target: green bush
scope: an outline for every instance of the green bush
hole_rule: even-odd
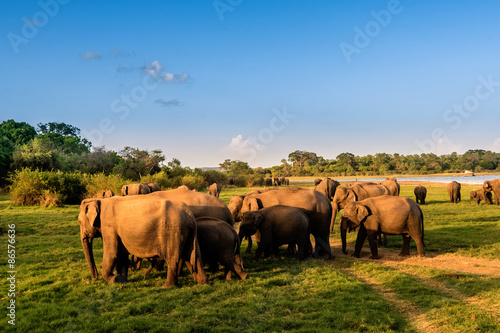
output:
[[[13,201],[23,205],[32,205],[41,204],[45,206],[59,206],[63,204],[79,204],[86,194],[85,177],[79,173],[69,173],[34,170],[24,168],[14,172],[10,178],[11,183],[10,192]]]
[[[99,197],[107,190],[112,190],[118,196],[121,192],[121,187],[125,184],[129,182],[119,175],[115,174],[106,175],[102,173],[91,175],[86,175],[86,197]]]
[[[10,177],[10,194],[13,201],[23,205],[34,205],[39,204],[45,189],[47,188],[48,181],[44,175],[45,172],[42,172],[37,169],[33,171],[27,168],[22,168],[24,169],[16,170]]]
[[[191,189],[195,189],[199,190],[204,189],[207,185],[205,180],[203,176],[199,175],[195,175],[191,174],[192,175],[187,175],[183,177],[182,178],[182,184],[180,185],[185,185]]]

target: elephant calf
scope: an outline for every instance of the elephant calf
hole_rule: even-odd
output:
[[[276,205],[258,210],[244,213],[239,229],[240,238],[251,236],[260,230],[260,241],[256,253],[257,260],[263,252],[266,257],[270,255],[272,250],[277,255],[281,245],[287,244],[295,246],[295,243],[298,248],[297,257],[301,260],[310,255],[312,248],[309,237],[309,219],[302,210],[294,207],[280,205]]]
[[[415,201],[420,204],[425,204],[426,194],[427,194],[427,190],[424,186],[420,185],[419,185],[415,187],[414,192],[416,199]]]
[[[424,234],[423,214],[420,208],[416,202],[408,198],[391,196],[381,196],[349,203],[345,206],[343,214],[341,218],[341,228],[342,250],[344,254],[347,254],[346,247],[346,232],[359,227],[355,248],[354,257],[359,257],[365,239],[368,238],[371,252],[371,259],[378,259],[377,237],[380,232],[389,235],[403,235],[403,248],[400,254],[402,256],[409,255],[410,243],[410,237],[413,238],[417,246],[417,250],[420,257],[425,255],[423,238]]]
[[[486,205],[493,204],[493,200],[491,192],[486,191],[483,187],[483,189],[474,190],[470,192],[470,196],[469,203],[470,203],[472,199],[475,199],[477,204],[479,205],[482,199]]]
[[[203,264],[209,264],[209,268],[214,274],[218,269],[219,263],[225,267],[225,274],[226,280],[231,280],[232,273],[236,274],[243,280],[247,279],[247,274],[243,267],[243,262],[240,253],[240,240],[235,229],[226,222],[216,218],[208,217],[196,218],[197,226],[198,240],[202,257]]]

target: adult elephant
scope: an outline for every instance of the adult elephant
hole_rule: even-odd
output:
[[[299,208],[306,214],[310,221],[310,232],[315,237],[316,245],[314,256],[328,259],[332,257],[329,239],[329,228],[332,212],[331,204],[326,196],[314,190],[299,188],[292,186],[287,188],[270,191],[259,194],[254,194],[245,196],[242,202],[241,208],[237,214],[239,220],[242,220],[242,214],[248,211],[254,211],[263,208],[278,205],[284,205]]]
[[[413,238],[417,246],[418,255],[425,256],[424,241],[424,235],[423,214],[417,203],[408,198],[389,196],[380,196],[355,202],[351,202],[346,205],[341,220],[341,228],[342,250],[344,254],[347,254],[346,247],[346,233],[359,227],[355,248],[354,257],[359,257],[365,239],[368,238],[371,252],[371,259],[378,259],[377,237],[380,232],[389,235],[403,235],[403,248],[400,254],[402,256],[409,255],[410,245],[410,237]]]
[[[265,181],[265,186],[272,186],[273,184],[273,180],[270,178],[266,178]]]
[[[329,178],[324,178],[316,187],[315,185],[315,190],[326,195],[328,197],[330,201],[333,200],[334,195],[337,188],[340,184],[340,183],[336,181]]]
[[[139,183],[141,184],[131,184],[123,185],[121,191],[121,195],[123,196],[132,195],[147,194],[151,193],[151,191],[148,185],[144,183]]]
[[[149,183],[144,183],[149,187],[150,191],[150,192],[161,191],[161,190],[160,186],[156,183],[152,182],[147,182]]]
[[[500,201],[500,179],[494,179],[496,180],[486,181],[485,181],[483,185],[483,189],[488,192],[494,191],[494,200],[496,205],[499,205]]]
[[[279,177],[275,177],[274,180],[274,185],[276,186],[280,186],[281,184],[281,179]]]
[[[206,216],[216,218],[225,221],[232,226],[234,225],[234,220],[233,216],[228,208],[220,199],[206,193],[192,191],[184,187],[171,190],[154,192],[145,197],[158,197],[174,201],[179,201],[184,203],[189,206],[190,209],[196,218]]]
[[[447,190],[449,195],[450,201],[450,202],[455,203],[457,203],[461,201],[461,184],[455,181],[451,181],[447,186]]]
[[[214,196],[218,198],[219,198],[220,193],[222,186],[217,183],[214,183],[207,187],[207,189],[210,195]]]
[[[397,181],[387,178],[379,184],[382,185],[383,185],[387,187],[391,193],[392,196],[399,196],[400,194],[400,186],[398,182],[397,184]]]
[[[354,184],[347,188],[342,187],[338,187],[335,192],[332,203],[332,208],[333,212],[330,227],[330,232],[333,232],[337,212],[345,207],[348,203],[356,201],[360,201],[368,198],[380,196],[385,195],[391,195],[390,190],[386,186],[382,185],[360,184]]]
[[[203,268],[197,237],[196,219],[186,204],[158,198],[128,197],[114,197],[105,199],[87,199],[82,202],[78,219],[80,225],[82,246],[89,266],[96,276],[95,262],[92,253],[90,237],[97,235],[97,231],[102,235],[103,243],[103,253],[102,274],[104,279],[110,283],[127,281],[129,263],[128,254],[143,258],[158,258],[166,261],[168,268],[167,278],[163,287],[170,287],[176,285],[179,263],[181,259],[185,261],[198,284],[206,284],[207,278]],[[113,274],[115,267],[118,274]]]

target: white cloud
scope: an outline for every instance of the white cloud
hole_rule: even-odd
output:
[[[86,53],[82,54],[80,54],[80,58],[85,61],[95,60],[99,60],[102,59],[102,55],[98,52],[87,51]]]
[[[231,151],[235,152],[239,152],[247,150],[247,149],[252,147],[250,140],[250,139],[243,140],[243,138],[241,134],[231,139],[231,143],[229,144],[227,148]]]
[[[184,83],[188,81],[190,77],[188,73],[184,71],[181,75],[177,74],[168,72],[163,73],[163,67],[157,59],[149,65],[142,67],[145,73],[156,79],[161,80],[165,82],[175,82]]]
[[[182,102],[176,99],[168,100],[169,101],[162,99],[159,99],[155,100],[156,105],[157,104],[160,104],[162,108],[163,107],[178,106],[182,106]]]

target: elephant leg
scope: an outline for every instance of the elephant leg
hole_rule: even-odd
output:
[[[261,255],[263,251],[263,246],[264,246],[262,242],[260,244],[259,242],[256,252],[255,259],[258,260],[259,260]]]
[[[377,238],[378,232],[367,232],[367,236],[370,248],[371,254],[370,259],[379,259],[378,251]]]
[[[103,237],[103,252],[102,273],[103,277],[108,283],[121,282],[126,282],[121,275],[114,276],[113,271],[117,264],[119,252],[119,244],[118,239],[116,235],[111,235],[109,236]]]
[[[241,280],[245,280],[246,279],[248,275],[244,269],[243,268],[243,267],[236,263],[233,263],[232,266],[232,271],[239,276]]]
[[[424,244],[422,240],[422,237],[412,237],[414,240],[416,244],[417,248],[417,252],[419,256],[425,256],[425,249]]]
[[[291,255],[295,255],[296,251],[296,244],[294,243],[290,243],[290,245],[289,243],[286,251],[286,254]]]
[[[231,269],[227,266],[224,266],[225,273],[225,277],[226,281],[228,281],[232,280],[232,273]]]
[[[316,245],[314,250],[313,257],[320,259],[324,259],[327,260],[332,258],[331,248],[330,246],[329,239],[328,241],[324,241],[321,237],[314,236],[315,238]],[[310,247],[312,251],[312,244],[310,244]],[[324,254],[320,254],[320,252],[323,253],[324,250]]]
[[[119,243],[119,247],[117,259],[116,264],[117,274],[120,275],[127,281],[128,275],[128,269],[130,264],[129,259],[129,253],[120,241]]]
[[[172,287],[176,285],[178,281],[177,271],[178,271],[179,262],[174,260],[169,260],[167,264],[167,277],[166,281],[162,286],[162,288]]]
[[[154,258],[150,260],[150,264],[148,268],[146,270],[143,276],[144,276],[145,279],[147,276],[157,264],[158,260],[155,258]]]
[[[411,237],[410,239],[409,235],[403,235],[403,247],[399,255],[400,256],[409,256],[410,252],[410,243]]]
[[[251,251],[252,245],[252,237],[250,236],[245,238],[247,239],[247,247],[245,252],[248,253],[252,252]]]
[[[360,253],[364,243],[367,236],[367,232],[365,227],[362,225],[361,225],[357,235],[355,247],[355,250],[352,256],[358,258],[360,257]]]

